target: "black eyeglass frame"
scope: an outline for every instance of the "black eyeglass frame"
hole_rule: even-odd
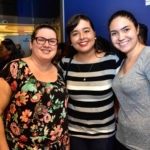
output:
[[[54,46],[58,44],[58,40],[54,38],[48,39],[47,39],[43,37],[35,37],[34,39],[36,40],[37,44],[42,45],[44,45],[46,42],[47,40],[49,44],[50,45]],[[39,43],[38,39],[43,39],[43,43]],[[55,43],[54,44],[50,42],[55,41]]]

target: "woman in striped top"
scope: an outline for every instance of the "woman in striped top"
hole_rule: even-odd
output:
[[[108,42],[102,38],[97,39],[93,24],[90,19],[86,16],[81,14],[77,14],[70,19],[66,27],[66,31],[68,36],[68,40],[67,43],[71,44],[68,46],[70,53],[70,57],[65,57],[61,60],[59,64],[64,72],[64,78],[66,75],[66,82],[68,91],[70,96],[68,108],[69,131],[71,144],[71,150],[114,150],[115,119],[114,110],[114,101],[115,97],[112,91],[112,81],[119,67],[120,61],[118,57],[113,53],[109,51],[109,42]]]

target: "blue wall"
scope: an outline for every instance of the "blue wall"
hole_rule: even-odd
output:
[[[66,24],[71,16],[78,13],[82,13],[89,16],[90,17],[94,24],[97,35],[100,35],[104,37],[109,40],[109,35],[107,25],[108,20],[111,15],[116,11],[122,9],[128,10],[134,14],[138,21],[138,22],[146,24],[149,29],[148,36],[148,45],[150,45],[150,4],[149,6],[145,6],[145,0],[64,0],[64,22],[66,26]]]

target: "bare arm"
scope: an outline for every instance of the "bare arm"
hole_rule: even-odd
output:
[[[9,149],[6,138],[5,134],[3,121],[1,115],[2,117],[2,114],[5,109],[9,103],[11,94],[11,89],[8,83],[2,78],[0,78],[0,150],[9,150]]]

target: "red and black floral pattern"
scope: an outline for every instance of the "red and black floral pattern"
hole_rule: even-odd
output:
[[[67,107],[68,97],[66,89],[62,78],[58,72],[58,78],[56,82],[49,82],[45,83],[45,82],[38,81],[30,70],[27,64],[22,60],[18,60],[20,61],[15,61],[10,63],[5,67],[0,75],[2,77],[8,82],[12,90],[12,96],[10,102],[4,113],[4,122],[7,140],[9,145],[10,149],[16,150],[23,149],[31,150],[35,149],[36,150],[41,149],[46,150],[69,150],[69,142],[67,130],[67,121],[66,117],[67,113],[66,111]]]

